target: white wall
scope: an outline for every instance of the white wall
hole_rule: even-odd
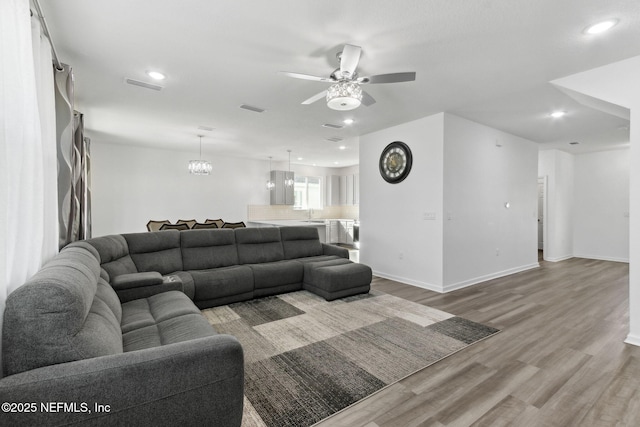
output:
[[[268,161],[208,156],[213,165],[212,176],[196,176],[188,174],[187,165],[192,155],[187,152],[92,142],[92,206],[93,236],[121,233],[146,231],[146,224],[150,219],[161,220],[195,219],[202,221],[207,218],[222,218],[228,222],[246,221],[248,204],[269,204],[269,195],[265,188],[267,177]]]
[[[453,115],[446,114],[444,132],[444,290],[448,291],[490,279],[537,267],[537,175],[538,149],[535,143]],[[504,207],[509,202],[509,208]]]
[[[558,261],[573,257],[574,215],[574,156],[568,153],[557,150],[547,150],[539,152],[539,160],[538,175],[547,177],[547,187],[546,200],[547,210],[545,220],[546,231],[543,256],[546,261]]]
[[[442,248],[443,168],[443,114],[438,114],[362,136],[360,142],[360,261],[371,266],[376,275],[435,290],[442,290]],[[388,184],[379,174],[379,157],[385,146],[394,141],[404,141],[413,152],[413,168],[405,180],[397,184]],[[423,216],[424,212],[437,212],[436,219],[424,221]]]
[[[442,113],[363,136],[360,140],[360,220],[361,261],[372,266],[376,275],[442,292],[537,266],[537,147],[534,143],[452,115]],[[398,184],[388,184],[379,175],[378,162],[381,151],[389,143],[398,140],[407,143],[413,152],[413,168],[406,180]],[[425,213],[436,213],[435,220],[425,219]],[[508,201],[512,204],[508,210],[503,205]],[[496,148],[496,139],[503,146]]]
[[[574,167],[575,175],[574,188],[574,219],[573,254],[577,257],[629,262],[629,149],[623,149],[575,155]]]

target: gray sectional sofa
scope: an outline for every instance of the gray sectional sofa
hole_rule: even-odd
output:
[[[320,243],[316,229],[309,227],[260,228],[150,232],[108,236],[73,243],[65,248],[26,283],[8,296],[4,315],[2,351],[4,376],[0,381],[0,401],[10,404],[0,416],[9,425],[178,425],[239,426],[242,418],[244,369],[242,349],[235,337],[216,333],[199,311],[203,308],[306,288],[330,300],[369,291],[372,269],[361,264],[350,263],[346,249]]]

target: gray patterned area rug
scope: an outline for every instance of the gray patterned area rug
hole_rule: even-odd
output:
[[[265,426],[272,427],[300,427],[313,425],[385,387],[474,343],[495,334],[498,330],[425,306],[377,291],[329,302],[307,291],[301,291],[203,310],[203,313],[218,332],[233,335],[242,343],[245,355],[245,397],[243,427]]]

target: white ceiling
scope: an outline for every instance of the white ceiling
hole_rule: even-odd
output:
[[[39,0],[61,61],[72,66],[75,76],[75,106],[85,114],[86,132],[95,142],[129,144],[188,150],[197,155],[199,133],[203,134],[203,154],[283,160],[292,149],[292,163],[347,166],[359,163],[357,136],[439,112],[446,111],[541,143],[542,148],[559,148],[574,152],[614,147],[628,142],[628,121],[578,104],[548,82],[552,80],[640,54],[640,2],[636,0],[355,0],[340,1],[294,0],[64,0]],[[323,100],[307,106],[299,103],[329,86],[324,83],[294,79],[278,74],[279,70],[327,76],[338,66],[335,56],[345,43],[362,46],[363,52],[358,69],[360,75],[415,71],[417,81],[364,87],[378,102],[346,113],[328,109]],[[153,69],[167,73],[160,92],[124,84],[125,77],[154,83],[144,72]],[[617,18],[621,22],[609,32],[598,36],[584,35],[583,28],[607,18]],[[341,124],[343,118],[353,118],[355,123],[337,131],[320,126],[325,123]],[[242,103],[266,109],[262,115],[238,108]],[[558,108],[568,112],[563,119],[552,120],[547,115]],[[213,131],[198,130],[199,125],[214,127]],[[340,143],[326,140],[332,137],[344,138]]]

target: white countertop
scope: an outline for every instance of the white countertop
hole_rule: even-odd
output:
[[[256,220],[246,221],[249,223],[259,224],[263,225],[284,226],[317,226],[315,227],[325,226],[327,221],[356,221],[353,219],[335,219],[322,219],[300,220]]]

